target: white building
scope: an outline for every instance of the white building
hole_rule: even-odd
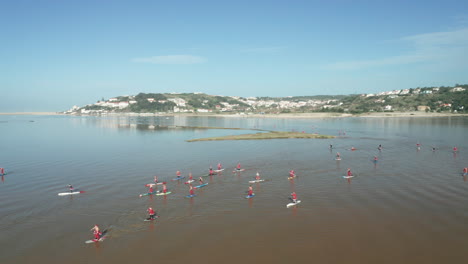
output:
[[[450,90],[452,92],[458,92],[465,91],[465,88],[460,87],[456,87]]]
[[[121,109],[125,108],[129,106],[129,102],[127,101],[122,101],[118,103],[118,108]]]
[[[167,100],[173,102],[179,107],[186,107],[186,101],[184,99],[180,98],[171,98]]]
[[[410,90],[408,89],[403,89],[402,91],[401,89],[400,95],[402,95],[409,94]]]

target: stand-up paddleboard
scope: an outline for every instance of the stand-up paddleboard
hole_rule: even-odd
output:
[[[160,191],[158,190],[156,191],[152,191],[154,192],[141,194],[140,193],[139,197],[151,195],[156,194]]]
[[[160,185],[167,184],[167,182],[159,182],[157,183],[153,183],[145,184],[146,187],[151,187],[156,185]]]
[[[342,159],[340,158],[335,158],[336,161],[340,161]]]
[[[107,229],[103,231],[101,237],[98,239],[93,239],[85,241],[85,243],[93,243],[100,242],[104,241],[107,237],[107,232],[108,230]]]
[[[169,191],[165,193],[161,192],[160,192],[155,195],[167,195],[172,193]]]
[[[355,176],[341,176],[346,179],[353,178]]]
[[[201,176],[203,177],[212,176],[216,174],[218,174],[226,169],[224,169],[224,168],[219,170],[215,170],[211,171],[214,173],[211,174],[207,174]]]
[[[255,193],[251,194],[253,195],[248,195],[244,197],[247,199],[251,198],[255,196]]]
[[[85,241],[85,243],[92,243],[101,242],[105,240],[106,238],[106,236],[102,236],[98,239],[94,239]]]
[[[193,195],[188,195],[184,197],[188,198],[192,198],[196,196],[194,193]]]
[[[232,171],[234,172],[233,173],[245,171],[245,169],[239,169],[241,170],[236,169]]]
[[[83,193],[86,191],[80,191],[74,190],[76,191],[70,192],[58,193],[58,196],[62,196],[73,195]]]
[[[265,180],[266,179],[262,179],[258,180],[252,180],[248,182],[250,183],[255,183],[264,182]]]
[[[296,203],[291,202],[293,203],[288,203],[286,207],[288,208],[296,205],[302,202],[299,200],[297,200]]]
[[[189,184],[195,181],[193,180],[189,180],[185,182],[185,184]]]
[[[297,175],[293,175],[295,176],[290,177],[292,176],[288,177],[288,180],[291,180],[297,177]]]
[[[208,185],[208,183],[205,183],[194,187],[196,190],[196,188],[200,188],[204,187]]]
[[[173,181],[177,181],[185,178],[185,176],[181,176],[177,177],[171,180]]]
[[[144,219],[144,221],[152,221],[157,220],[155,219],[160,217],[158,216],[156,216],[153,218],[147,217],[149,218]]]

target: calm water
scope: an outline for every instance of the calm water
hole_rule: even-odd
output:
[[[0,263],[216,263],[288,263],[468,263],[468,179],[461,175],[462,167],[468,167],[468,117],[428,118],[269,119],[197,117],[85,117],[43,116],[0,116],[0,167],[5,167],[8,173],[0,181]],[[347,135],[331,140],[306,140],[300,139],[253,141],[185,142],[187,139],[245,133],[235,130],[175,129],[148,129],[150,125],[218,126],[313,132],[335,135],[344,130]],[[211,164],[214,168],[219,161],[226,169],[225,173],[206,178],[208,186],[196,191],[197,197],[187,200],[188,189],[185,184],[171,181],[178,169],[186,176],[191,171],[195,177],[206,174]],[[173,193],[165,197],[137,197],[148,190],[143,184],[151,182],[154,175],[169,182],[168,187]],[[92,235],[89,229],[95,224],[110,228],[109,238],[101,244],[84,244]],[[257,170],[268,182],[253,185],[256,196],[249,200],[243,198]],[[60,197],[56,193],[67,191],[68,183],[87,192],[76,196]],[[144,222],[147,206],[153,206],[161,217],[155,222]],[[286,209],[290,192],[296,191],[302,203],[296,208]],[[342,178],[347,168],[351,168],[357,177],[349,181]],[[240,174],[230,173],[238,161],[247,170]],[[294,181],[287,181],[289,169],[294,169],[299,177]],[[333,160],[337,150],[342,154],[342,162]],[[456,145],[461,151],[455,155],[450,151]],[[375,154],[380,158],[377,164],[370,161]],[[421,151],[416,150],[415,143],[422,143]],[[383,144],[383,151],[376,150],[379,144]],[[439,148],[435,153],[430,150],[432,146]],[[337,149],[327,149],[330,143]],[[354,146],[358,151],[347,150]]]

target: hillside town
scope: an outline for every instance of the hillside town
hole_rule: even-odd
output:
[[[201,93],[144,94],[120,96],[103,100],[81,107],[75,106],[63,113],[75,115],[98,115],[114,113],[142,113],[153,114],[176,113],[275,113],[308,112],[346,112],[355,113],[364,112],[405,111],[464,111],[467,106],[467,85],[451,87],[434,87],[396,90],[365,94],[340,96],[294,96],[276,98],[270,97],[249,97],[209,95]]]

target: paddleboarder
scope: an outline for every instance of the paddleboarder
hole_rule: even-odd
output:
[[[177,171],[176,174],[177,177],[180,177],[181,176],[181,172],[179,171]]]
[[[239,162],[236,167],[236,170],[240,171],[241,169],[241,165]]]
[[[336,159],[341,159],[341,156],[339,152],[337,152],[336,155]]]
[[[192,185],[190,185],[189,194],[190,196],[194,196],[195,194],[194,190]]]
[[[102,232],[100,232],[100,229],[98,225],[94,225],[94,226],[91,230],[93,231],[94,239],[95,241],[96,239],[96,241],[100,239],[102,235]]]
[[[209,173],[210,177],[212,175],[214,175],[213,169],[211,165],[209,168]]]
[[[379,144],[378,149],[379,151],[383,149],[381,148],[383,148],[381,144]]]
[[[201,177],[199,177],[199,181],[200,185],[203,184],[203,178]]]
[[[353,176],[350,168],[348,168],[347,171],[347,175],[348,177]]]
[[[149,207],[147,210],[147,211],[149,215],[149,220],[154,220],[155,218],[156,213],[152,207]]]
[[[260,175],[258,171],[256,174],[255,180],[260,180]]]
[[[289,173],[289,177],[293,178],[297,175],[295,175],[295,171],[294,170],[290,170]]]
[[[154,183],[157,184],[158,182],[158,176],[154,176]]]
[[[294,192],[292,192],[291,195],[291,199],[293,202],[294,203],[298,202],[297,201],[297,194]]]
[[[70,184],[68,184],[68,187],[71,194],[74,190],[73,186]]]
[[[453,147],[453,152],[457,152],[458,150],[458,148],[457,147]]]
[[[163,184],[163,190],[162,190],[165,195],[167,191],[167,187],[166,184]]]
[[[465,167],[463,170],[463,174],[466,175],[468,174],[468,167]]]
[[[189,182],[193,181],[193,177],[191,171],[189,174]]]
[[[217,169],[220,170],[222,169],[222,166],[220,162],[219,162],[217,166]]]
[[[374,156],[373,161],[376,162],[378,161],[378,157],[376,156]]]
[[[248,192],[248,196],[252,196],[253,194],[253,190],[252,186],[249,186]]]
[[[4,168],[0,168],[0,173],[2,177],[4,174]]]

